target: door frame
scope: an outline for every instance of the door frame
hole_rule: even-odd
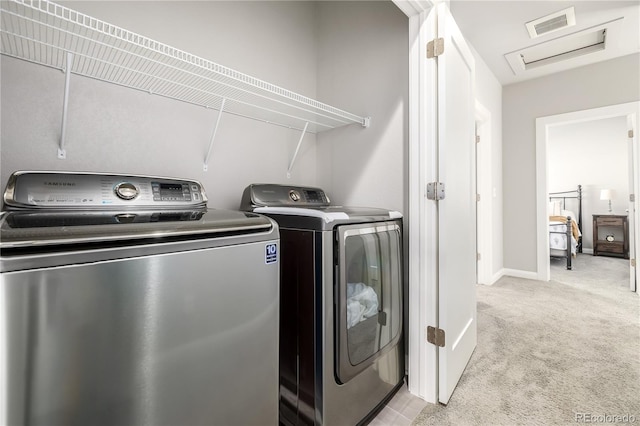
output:
[[[492,135],[491,122],[491,112],[476,100],[475,107],[476,133],[480,140],[476,147],[476,182],[477,192],[480,197],[477,207],[477,249],[480,256],[478,263],[477,276],[478,284],[492,285],[493,281],[492,267],[493,263],[493,251],[491,237],[493,233],[492,208],[492,180],[491,171],[493,167],[491,153],[491,140]]]
[[[426,189],[426,182],[434,181],[437,169],[434,143],[437,139],[436,126],[428,126],[425,117],[434,116],[437,106],[435,97],[428,94],[435,93],[437,81],[426,78],[435,74],[435,61],[427,61],[424,47],[430,39],[435,38],[435,25],[426,25],[428,14],[435,5],[435,1],[405,0],[392,0],[409,18],[409,127],[408,133],[409,153],[409,183],[408,202],[409,206],[408,223],[409,257],[408,284],[408,331],[406,335],[408,339],[408,388],[411,393],[431,403],[437,403],[437,347],[426,342],[426,325],[437,323],[437,258],[433,253],[437,251],[436,239],[426,237],[436,233],[437,227],[435,203],[427,204],[424,196]],[[434,32],[427,35],[427,26]]]
[[[536,118],[536,184],[537,248],[537,279],[543,281],[550,281],[549,245],[548,224],[548,170],[547,166],[548,154],[548,137],[550,128],[556,126],[623,116],[630,118],[637,124],[640,113],[640,101],[620,104],[548,116]],[[637,175],[640,170],[640,163],[634,160],[635,191],[639,188]],[[636,224],[635,228],[638,228],[638,198],[637,194],[634,202],[635,210],[634,220]],[[639,246],[639,233],[635,229],[635,235],[631,236],[637,249]],[[637,147],[638,129],[634,129],[634,141]],[[638,273],[638,268],[636,268],[636,282]]]
[[[638,214],[636,206],[636,195],[628,200],[628,204],[630,213],[628,222],[629,230],[628,240],[629,258],[634,260],[629,262],[629,283],[630,291],[637,292],[638,272],[635,265],[635,261],[638,255],[638,247],[636,238],[640,238],[638,234]],[[638,148],[637,144],[638,138],[637,114],[629,114],[627,117],[627,130],[632,132],[633,134],[627,136],[628,153],[629,157],[628,160],[629,168],[628,173],[630,192],[632,194],[637,194],[639,181],[638,176],[639,168],[634,166],[638,163]]]

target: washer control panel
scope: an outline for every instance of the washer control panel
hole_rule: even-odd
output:
[[[103,209],[129,207],[141,208],[173,208],[200,207],[206,206],[207,198],[201,184],[197,181],[169,178],[108,174],[60,172],[17,172],[11,175],[4,194],[5,205],[10,208],[93,209]]]
[[[251,208],[268,206],[271,207],[326,207],[330,205],[330,200],[324,191],[321,188],[280,185],[274,184],[252,184],[246,188],[243,194],[241,205],[241,210],[250,210]]]

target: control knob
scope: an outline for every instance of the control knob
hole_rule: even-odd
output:
[[[136,186],[129,182],[122,182],[115,187],[114,191],[117,197],[124,200],[131,200],[135,198],[139,195],[139,191]]]
[[[292,201],[297,202],[301,199],[301,197],[298,191],[294,190],[290,190],[289,193],[289,197]]]

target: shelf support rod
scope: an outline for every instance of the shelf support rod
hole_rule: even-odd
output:
[[[204,162],[203,169],[205,172],[208,171],[208,164],[212,151],[213,144],[214,142],[219,125],[224,108],[226,102],[226,98],[223,98],[222,101],[217,118],[212,134],[209,145],[208,150]]]
[[[297,156],[302,142],[305,134],[307,130],[309,123],[310,122],[306,122],[301,134],[296,148],[293,156],[289,165],[287,173],[287,178],[291,178],[291,171],[295,162]]]
[[[65,86],[64,92],[62,116],[61,133],[59,144],[58,153],[57,155],[58,159],[66,159],[65,141],[66,137],[66,129],[68,105],[70,82],[71,71],[73,60],[74,55],[70,52],[66,52]]]

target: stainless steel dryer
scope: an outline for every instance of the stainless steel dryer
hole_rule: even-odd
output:
[[[353,425],[367,423],[403,383],[404,371],[402,296],[402,219],[398,212],[379,209],[332,206],[325,192],[318,188],[260,184],[247,187],[243,193],[241,209],[267,215],[275,219],[280,226],[281,260],[280,351],[280,422],[286,425]]]
[[[277,224],[269,218],[245,212],[206,209],[206,195],[199,182],[168,178],[74,173],[32,172],[11,175],[4,197],[5,206],[0,225],[0,425],[276,425],[278,421],[278,321],[279,245]]]

